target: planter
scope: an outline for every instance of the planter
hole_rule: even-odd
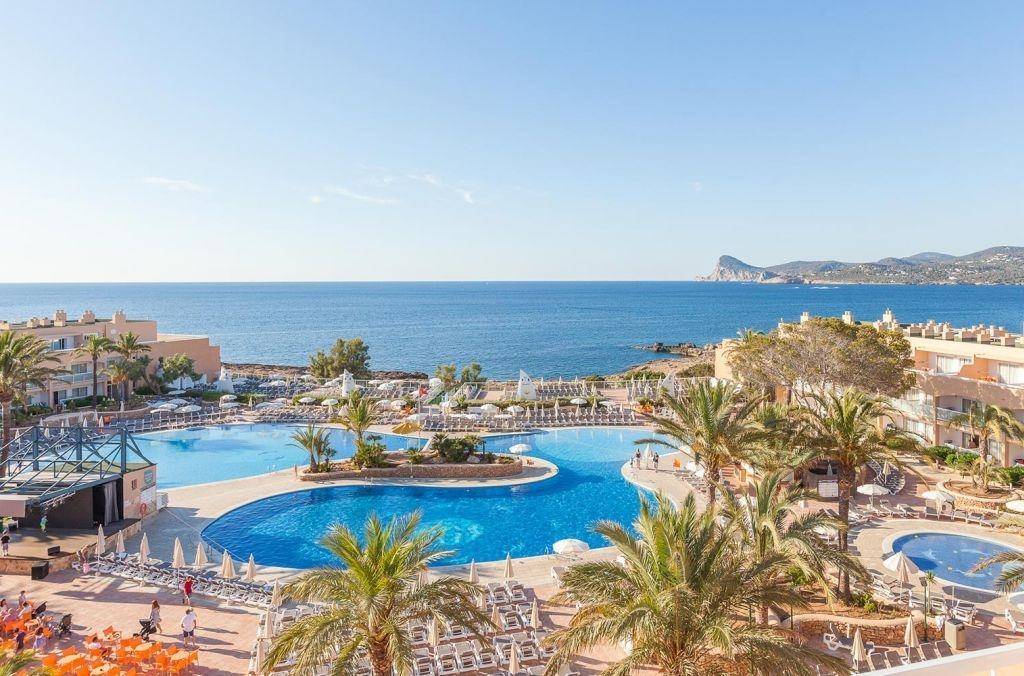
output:
[[[516,476],[522,473],[523,465],[521,458],[509,463],[475,464],[464,463],[458,464],[403,464],[395,467],[352,469],[341,469],[328,472],[310,473],[305,471],[300,474],[300,479],[304,481],[324,481],[344,479],[382,478],[405,479],[478,479],[501,478]]]

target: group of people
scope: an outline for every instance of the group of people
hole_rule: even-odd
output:
[[[16,603],[11,603],[4,599],[0,599],[0,633],[14,642],[15,649],[19,651],[29,648],[35,650],[43,650],[56,630],[56,626],[53,618],[45,612],[45,604],[34,605],[27,597],[26,592],[22,589]]]
[[[643,468],[642,464],[643,458],[640,450],[637,449],[630,462],[630,466],[632,470],[638,470]],[[651,466],[656,472],[658,469],[660,456],[656,451],[651,454]]]

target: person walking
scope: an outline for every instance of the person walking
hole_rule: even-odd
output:
[[[658,471],[659,458],[659,454],[655,451],[653,454],[653,459],[654,471]]]
[[[158,600],[154,599],[151,605],[150,618],[150,625],[154,632],[162,633],[161,616],[161,609]]]
[[[10,536],[9,532],[5,530],[0,537],[0,547],[2,547],[2,555],[5,557],[9,556]]]
[[[181,621],[181,625],[183,636],[183,645],[187,648],[191,642],[192,647],[197,647],[195,636],[195,632],[197,628],[197,619],[193,608],[189,605],[186,609]]]
[[[183,603],[191,606],[191,597],[194,587],[194,578],[191,576],[187,576],[183,584]]]

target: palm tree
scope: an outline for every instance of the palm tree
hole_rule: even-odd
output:
[[[332,453],[331,445],[328,428],[317,428],[311,424],[306,428],[295,431],[290,437],[293,441],[291,445],[305,450],[309,455],[309,472],[315,472],[323,457]]]
[[[86,338],[82,345],[74,350],[74,356],[86,356],[91,359],[92,367],[92,404],[94,409],[98,409],[98,377],[99,373],[98,364],[101,357],[113,351],[115,346],[114,342],[105,336],[97,335],[93,335]]]
[[[1008,594],[1018,591],[1024,584],[1024,552],[1016,550],[1009,550],[984,559],[972,568],[970,572],[978,572],[991,566],[999,564],[1006,564],[995,582],[996,590],[1001,593]]]
[[[894,410],[885,399],[848,388],[843,394],[808,395],[809,406],[803,409],[805,444],[817,459],[826,460],[837,465],[839,519],[842,526],[839,533],[840,551],[848,551],[849,508],[855,481],[860,470],[870,462],[885,463],[903,469],[907,469],[896,453],[918,450],[919,444],[911,435],[884,422],[893,418]],[[848,574],[841,574],[843,600],[848,601],[850,597],[850,582]]]
[[[781,470],[796,471],[810,462],[812,454],[800,444],[801,422],[797,408],[783,403],[766,401],[753,410],[751,421],[755,434],[754,445],[747,459],[760,475],[765,476]]]
[[[9,648],[0,650],[0,676],[14,676],[17,674],[47,674],[52,672],[45,669],[37,669],[26,671],[31,664],[36,661],[36,653],[32,650],[15,651]]]
[[[365,433],[374,423],[377,417],[374,410],[374,401],[367,397],[352,396],[349,401],[338,421],[344,427],[356,435],[358,446],[363,443]]]
[[[293,672],[310,673],[322,665],[333,664],[332,674],[353,673],[357,650],[366,649],[376,676],[391,675],[393,667],[401,674],[409,674],[413,663],[412,641],[409,632],[410,623],[435,620],[442,623],[459,624],[478,634],[491,623],[475,602],[481,592],[478,586],[455,577],[442,576],[424,584],[418,584],[418,577],[427,567],[452,554],[436,547],[444,532],[438,529],[418,530],[421,515],[417,512],[382,523],[376,515],[369,516],[364,526],[362,540],[345,525],[333,524],[320,544],[336,557],[339,565],[324,566],[306,572],[284,587],[284,593],[296,600],[324,603],[328,607],[323,613],[304,617],[294,622],[275,639],[269,651],[265,668],[271,668],[293,653],[296,660]]]
[[[134,364],[139,357],[151,351],[151,346],[142,342],[140,338],[132,332],[127,332],[119,336],[113,351],[122,356],[124,360],[130,364]],[[136,380],[140,377],[142,372],[141,368],[136,368],[134,372],[130,375],[126,383],[133,385]],[[129,394],[125,391],[125,397]]]
[[[949,419],[951,424],[969,429],[972,435],[979,438],[978,458],[972,468],[972,478],[976,483],[980,481],[983,491],[987,493],[990,480],[997,475],[992,466],[994,460],[990,453],[990,441],[993,436],[1000,436],[1005,439],[1024,440],[1024,425],[1014,415],[1012,411],[996,405],[987,405],[975,403],[964,413],[959,414]]]
[[[751,415],[759,400],[743,400],[737,394],[735,384],[720,381],[713,384],[708,381],[700,381],[687,386],[679,399],[663,393],[662,402],[674,413],[672,417],[647,416],[655,425],[655,433],[662,437],[668,437],[671,441],[655,438],[637,440],[637,444],[655,443],[676,449],[682,444],[689,446],[697,461],[703,465],[709,488],[709,500],[712,505],[716,498],[716,487],[720,481],[721,468],[748,456],[757,434],[751,423]]]
[[[49,344],[38,337],[27,334],[18,335],[11,331],[0,332],[0,427],[3,431],[0,435],[0,477],[6,476],[6,468],[13,424],[12,413],[13,402],[23,402],[27,388],[32,386],[43,387],[48,380],[64,372],[59,366],[60,360],[51,350]]]
[[[612,561],[585,562],[569,568],[563,578],[563,587],[551,602],[579,606],[567,627],[553,632],[548,639],[556,651],[545,672],[551,676],[578,654],[600,644],[630,642],[633,650],[623,659],[602,672],[610,676],[625,676],[646,667],[674,675],[738,673],[816,674],[815,664],[844,675],[849,670],[844,661],[807,646],[798,635],[780,627],[761,624],[750,619],[751,608],[782,605],[802,608],[808,605],[798,589],[770,574],[783,558],[773,553],[758,562],[749,561],[729,529],[717,525],[717,509],[699,510],[691,493],[678,508],[660,494],[654,506],[645,498],[631,529],[615,522],[601,521],[595,528],[625,560],[624,566]]]
[[[127,385],[138,374],[138,370],[134,363],[123,359],[119,359],[108,364],[106,369],[106,373],[112,385],[117,388],[118,400],[123,403],[127,397]]]
[[[818,532],[830,528],[839,531],[842,525],[821,511],[800,514],[797,509],[799,501],[816,498],[815,492],[785,482],[786,472],[781,470],[769,474],[755,483],[755,493],[746,499],[736,499],[726,491],[724,509],[732,529],[737,535],[748,560],[756,563],[771,560],[776,561],[776,568],[769,573],[783,583],[787,581],[789,571],[794,568],[800,571],[806,579],[820,586],[826,597],[833,598],[826,574],[829,568],[853,573],[859,578],[867,578],[867,572],[858,559],[829,545]],[[758,622],[767,623],[768,606],[761,606],[758,613]]]

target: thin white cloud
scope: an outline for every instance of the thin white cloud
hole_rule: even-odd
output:
[[[320,204],[325,200],[322,196],[313,194],[308,197],[308,201],[312,204],[317,205],[315,204]]]
[[[152,176],[141,178],[142,182],[174,192],[190,192],[205,193],[211,191],[206,187],[188,180]]]
[[[703,183],[700,181],[692,181],[690,184],[691,189],[695,192],[699,193],[703,191],[704,187]]]
[[[420,174],[408,174],[407,176],[410,180],[425,184],[438,189],[444,192],[452,193],[464,202],[471,205],[476,204],[473,193],[469,190],[458,185],[449,184],[438,176],[434,174],[426,173]]]
[[[325,192],[354,200],[368,203],[385,205],[386,204],[395,204],[399,201],[393,198],[376,196],[360,193],[344,187],[336,186],[323,188]]]

